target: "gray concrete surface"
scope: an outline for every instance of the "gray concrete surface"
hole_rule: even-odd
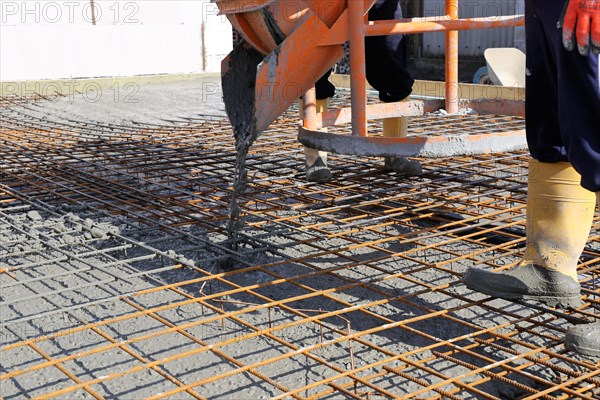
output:
[[[186,118],[211,115],[224,116],[225,110],[222,100],[220,77],[215,74],[165,82],[159,80],[155,81],[121,80],[112,84],[72,84],[72,90],[67,90],[63,97],[36,104],[32,109],[37,111],[36,115],[54,121],[62,121],[70,119],[97,122],[109,124],[129,124],[133,122],[152,124],[161,124],[168,120],[182,120]]]
[[[155,223],[142,223],[132,216],[111,216],[80,200],[77,206],[62,207],[60,201],[46,209],[30,198],[31,203],[0,218],[3,261],[21,270],[19,280],[37,279],[26,291],[2,273],[0,284],[20,291],[2,291],[2,324],[11,328],[3,329],[2,345],[77,327],[86,322],[98,322],[134,312],[133,306],[111,296],[196,278],[198,273],[188,269],[175,269],[151,273],[182,260],[190,260],[206,271],[216,271],[214,259],[219,252],[197,241],[197,237],[214,244],[225,239],[223,234],[208,233],[192,226],[177,234],[160,229],[158,216]],[[295,284],[264,285],[255,292],[270,299],[286,299],[315,290],[332,289],[355,283],[353,287],[331,293],[340,303],[319,295],[290,303],[296,309],[335,311],[345,302],[349,307],[393,296],[409,296],[410,303],[397,300],[370,308],[375,314],[397,321],[465,305],[463,301],[437,290],[411,297],[423,288],[417,281],[437,286],[450,285],[447,292],[463,295],[473,302],[486,297],[467,290],[452,273],[433,266],[453,258],[475,253],[483,247],[442,234],[432,237],[415,225],[391,224],[381,230],[359,229],[342,237],[327,238],[327,233],[349,231],[341,219],[350,217],[344,211],[319,214],[315,212],[333,205],[315,203],[310,211],[288,208],[276,211],[278,216],[298,216],[304,225],[323,224],[322,238],[273,223],[261,229],[244,227],[244,235],[261,237],[273,247],[256,254],[247,250],[246,265],[280,264],[269,269],[273,274],[257,271],[227,276],[228,281],[243,286],[272,282],[280,277],[296,278]],[[224,115],[216,78],[201,79],[141,86],[130,102],[119,101],[105,93],[94,103],[85,98],[64,98],[21,108],[22,112],[51,121],[77,120],[126,125],[134,123],[165,124],[165,120],[182,122],[200,115]],[[426,359],[432,352],[417,352],[421,347],[470,333],[472,329],[442,316],[408,325],[429,337],[395,327],[361,337],[396,354],[416,350],[413,360]],[[251,328],[235,321],[202,323],[218,313],[194,304],[162,310],[159,315],[175,324],[197,323],[185,331],[205,344],[213,345],[254,332]],[[152,368],[92,386],[95,391],[108,398],[137,399],[176,388]],[[261,372],[292,389],[334,375],[334,371],[301,354],[260,368]],[[108,351],[63,362],[65,367],[85,381],[128,369],[141,363],[118,345]],[[199,393],[209,399],[252,399],[272,397],[281,393],[248,372],[202,386]],[[8,400],[33,397],[74,384],[54,367],[12,378],[2,383],[2,397]],[[209,350],[164,363],[162,369],[188,384],[237,368]],[[202,345],[176,332],[129,343],[126,347],[147,360],[160,360],[180,353],[197,351]],[[327,318],[323,336],[317,323],[301,324],[274,331],[275,336],[301,349],[337,338],[348,326],[341,319]],[[265,336],[236,341],[219,349],[246,364],[259,362],[293,349]],[[88,330],[58,339],[43,341],[41,349],[54,358],[69,357],[108,344],[98,334]],[[135,297],[135,303],[145,308],[171,305],[201,293],[222,293],[232,286],[215,279],[210,286],[186,285],[183,292],[163,291]],[[376,196],[387,197],[415,187],[426,188],[435,171],[416,182],[394,182],[390,193],[369,194],[369,187],[354,188],[352,193],[339,188],[339,197],[358,210],[369,207]],[[165,330],[157,320],[145,315],[126,323],[111,323],[102,330],[117,341],[125,341]],[[487,329],[515,319],[475,306],[451,312],[451,316]],[[27,346],[2,353],[2,372],[24,369],[43,362],[43,357]],[[283,307],[275,307],[270,314],[265,308],[239,316],[245,323],[264,328],[271,322],[276,326],[299,319]],[[329,345],[310,352],[345,371],[351,368],[347,343]],[[378,240],[392,235],[409,236],[416,231],[421,247],[447,242],[441,249],[410,253],[415,244],[389,240],[379,243],[380,251],[372,247],[352,248],[356,241]],[[385,321],[357,312],[345,314],[354,333],[383,325]],[[389,375],[373,383],[404,394],[421,388],[418,384]],[[382,353],[354,342],[357,368],[381,360]],[[225,311],[243,310],[249,306],[242,302],[261,303],[256,296],[240,293],[226,297]],[[505,399],[514,399],[520,392],[491,380],[478,388]],[[533,315],[535,310],[496,299],[492,305],[520,316]],[[457,376],[469,370],[438,358],[432,367],[450,376]],[[334,274],[297,278],[316,271],[295,259],[305,257],[321,269],[346,267]],[[293,168],[288,161],[303,156],[299,153],[253,159]],[[365,168],[375,169],[379,161],[345,171],[344,180],[363,175]],[[451,264],[453,272],[463,273],[474,261],[463,258]],[[111,268],[110,272],[128,279],[117,279],[99,269],[108,263],[124,259],[128,263]],[[58,248],[70,254],[89,253],[83,261],[72,258],[61,263]],[[529,343],[545,346],[552,340],[524,332]],[[414,196],[448,196],[452,189],[442,187]],[[557,378],[546,368],[529,368],[545,380]],[[436,383],[437,378],[409,368],[403,371]],[[419,262],[400,257],[382,259],[387,253],[408,253]],[[519,257],[515,254],[496,260],[496,265],[513,262]],[[67,398],[90,398],[90,394],[78,389]],[[32,269],[23,266],[46,258],[52,261]],[[412,279],[388,278],[389,274],[405,273]],[[322,254],[323,249],[345,249],[338,254]],[[482,363],[474,357],[463,357],[468,363]],[[521,382],[535,388],[533,380],[520,378]],[[348,398],[338,391],[330,399]],[[173,398],[181,399],[191,397],[183,392]],[[150,186],[139,182],[136,189],[146,189]],[[302,393],[305,397],[318,392],[314,389]],[[67,273],[47,280],[43,276]],[[484,355],[491,358],[497,357],[491,350]],[[36,302],[21,299],[34,295]],[[477,395],[465,395],[465,399],[477,399]],[[163,254],[157,256],[145,245]],[[49,293],[44,301],[38,293]],[[175,188],[183,182],[169,182]],[[350,268],[351,259],[360,261]],[[277,189],[289,190],[283,183]],[[386,175],[376,179],[394,179]],[[72,271],[83,268],[81,275]]]

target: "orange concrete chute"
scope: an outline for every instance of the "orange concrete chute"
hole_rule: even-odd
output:
[[[250,44],[257,50],[266,55],[273,51],[276,47],[306,21],[309,13],[314,15],[329,27],[341,16],[346,7],[347,0],[322,1],[324,0],[310,1],[288,0],[284,1],[262,0],[217,0],[217,5],[221,13],[227,17],[234,27],[244,38]]]
[[[217,6],[244,38],[245,42],[239,45],[222,63],[222,78],[225,104],[228,115],[236,132],[236,137],[241,136],[254,138],[267,127],[306,91],[344,55],[341,44],[321,45],[322,39],[331,35],[331,28],[343,16],[347,6],[347,0],[322,0],[318,1],[218,0]],[[365,4],[365,13],[373,2],[368,0]]]
[[[522,115],[525,103],[520,99],[477,98],[467,102],[459,97],[458,72],[458,31],[520,26],[524,24],[523,15],[469,18],[459,18],[458,5],[460,0],[445,0],[445,15],[369,22],[366,16],[376,0],[292,0],[280,1],[258,0],[217,0],[218,7],[245,39],[222,63],[222,78],[225,106],[238,143],[248,145],[296,100],[304,95],[303,124],[299,131],[299,141],[309,148],[343,154],[356,154],[376,156],[411,155],[448,156],[448,148],[460,141],[452,137],[430,139],[426,134],[422,138],[382,137],[368,133],[367,120],[373,120],[418,115],[444,107],[448,114],[456,114],[467,106],[480,114],[499,114],[509,110],[511,115]],[[446,61],[445,102],[440,107],[438,99],[413,99],[404,104],[367,104],[365,37],[440,31],[446,33]],[[351,107],[317,114],[314,83],[344,55],[342,43],[350,42],[350,69]],[[524,132],[518,131],[512,141],[505,136],[492,133],[484,138],[471,137],[455,150],[455,154],[481,154],[496,149],[505,149],[526,148]],[[351,123],[351,135],[345,135],[339,131],[326,133],[321,128]]]

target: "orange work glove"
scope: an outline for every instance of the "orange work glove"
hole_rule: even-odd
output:
[[[563,43],[565,48],[570,51],[574,50],[576,42],[580,54],[585,56],[589,54],[590,46],[595,54],[600,54],[600,0],[567,0],[565,6],[562,18],[563,36]]]

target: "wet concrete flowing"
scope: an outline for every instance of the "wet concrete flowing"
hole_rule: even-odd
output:
[[[229,248],[234,251],[239,251],[240,233],[243,226],[243,220],[241,214],[240,197],[244,192],[248,182],[247,178],[246,161],[247,156],[250,146],[244,143],[238,142],[236,146],[237,152],[235,170],[235,175],[229,213],[229,220],[227,226],[227,232],[229,243]]]
[[[227,68],[222,78],[223,96],[227,113],[233,128],[237,152],[234,183],[230,206],[230,210],[227,233],[231,251],[239,250],[240,232],[243,226],[239,201],[247,185],[246,157],[251,146],[260,133],[256,127],[255,107],[256,89],[256,70],[264,56],[245,43],[238,45],[224,62]]]

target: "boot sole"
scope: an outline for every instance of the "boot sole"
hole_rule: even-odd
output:
[[[553,308],[570,309],[575,309],[583,304],[579,295],[567,296],[556,296],[533,295],[510,293],[491,290],[486,287],[480,286],[472,282],[464,282],[469,289],[477,291],[493,297],[500,298],[507,300],[532,300],[541,302]]]
[[[565,343],[565,348],[571,351],[581,354],[589,356],[598,357],[600,357],[600,349],[591,348],[587,347],[580,346],[574,343]]]
[[[327,183],[331,181],[333,177],[332,176],[331,172],[328,170],[318,170],[320,171],[313,172],[309,174],[307,172],[306,177],[306,179],[311,182],[316,183]]]

